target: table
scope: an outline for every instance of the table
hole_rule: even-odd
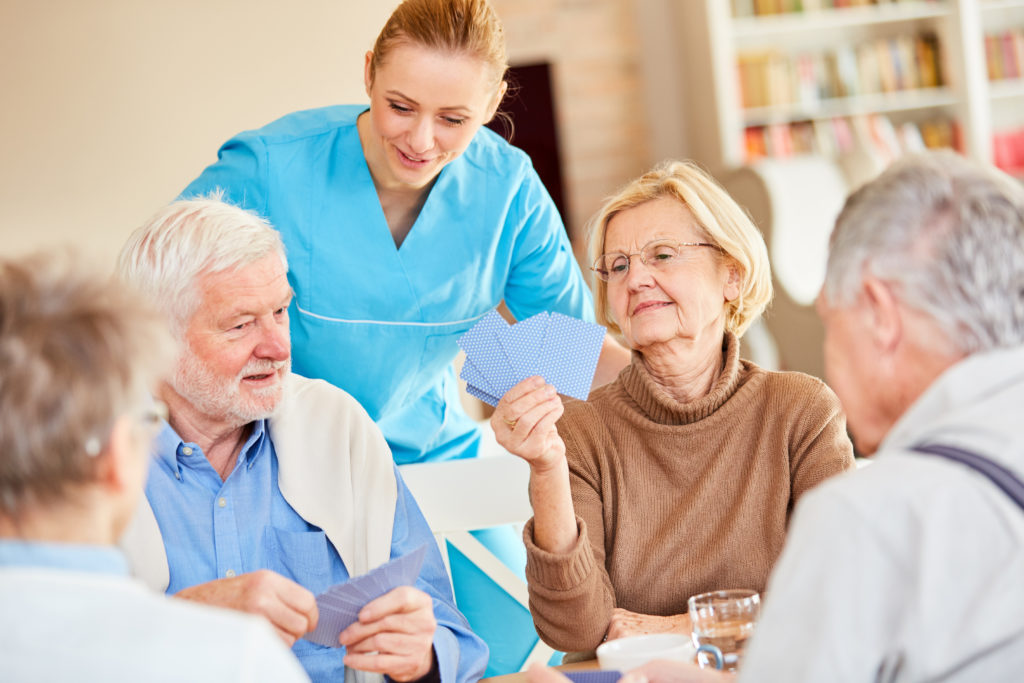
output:
[[[516,673],[508,674],[481,679],[480,683],[527,683],[527,677],[525,672],[518,672]],[[598,660],[594,659],[568,664],[559,665],[554,667],[556,670],[565,671],[576,671],[599,670],[599,665]]]

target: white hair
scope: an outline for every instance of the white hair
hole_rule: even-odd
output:
[[[1024,187],[1005,174],[969,161],[949,151],[925,153],[904,158],[848,198],[832,232],[824,294],[828,304],[849,304],[856,298],[865,272],[892,284],[902,302],[930,317],[958,350],[968,353],[1024,344]]]
[[[223,201],[220,190],[206,196],[175,201],[160,210],[130,236],[119,255],[118,268],[122,280],[151,298],[168,317],[176,334],[181,335],[187,323],[198,308],[201,296],[197,289],[198,280],[203,275],[231,270],[253,263],[273,253],[278,254],[287,271],[287,264],[284,246],[279,235],[265,218]]]

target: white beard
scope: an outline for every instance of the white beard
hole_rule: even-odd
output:
[[[277,372],[283,368],[282,380],[290,371],[290,359],[284,361],[250,360],[236,377],[226,378],[217,374],[209,365],[198,358],[190,349],[186,349],[179,361],[171,386],[180,396],[188,401],[196,411],[211,418],[231,422],[241,426],[270,416],[280,401],[283,391],[283,381],[278,381],[272,386],[251,391],[248,396],[242,396],[241,383],[245,376]]]

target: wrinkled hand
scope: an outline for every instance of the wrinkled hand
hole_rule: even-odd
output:
[[[284,642],[290,647],[299,638],[316,627],[318,616],[318,611],[314,595],[302,586],[281,575],[269,570],[260,570],[229,578],[219,579],[187,588],[177,593],[176,597],[207,604],[259,615],[268,619]]]
[[[654,660],[628,672],[620,679],[619,683],[724,683],[735,680],[735,674],[711,669],[702,669],[694,663],[662,660]]]
[[[340,633],[339,642],[347,648],[344,664],[354,669],[384,674],[396,681],[411,681],[425,676],[431,669],[433,662],[433,638],[437,625],[430,596],[414,587],[401,586],[370,602],[360,611],[358,620]]]
[[[693,627],[688,614],[683,614],[668,616],[645,615],[636,613],[620,608],[614,608],[606,636],[606,640],[613,640],[619,638],[636,635],[669,632],[681,633],[689,636]]]
[[[565,455],[565,446],[555,426],[564,409],[561,400],[553,386],[545,383],[542,377],[536,376],[526,379],[511,388],[500,400],[490,421],[498,442],[504,448],[527,461],[532,469],[547,470],[561,463]]]

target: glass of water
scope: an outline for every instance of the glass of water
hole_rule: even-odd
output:
[[[744,644],[751,634],[760,609],[760,597],[756,591],[743,589],[713,591],[693,596],[688,599],[688,610],[692,625],[692,640],[695,647],[708,646],[720,652],[724,671],[737,671]],[[698,662],[702,668],[711,665],[710,659],[702,651],[698,656]]]

